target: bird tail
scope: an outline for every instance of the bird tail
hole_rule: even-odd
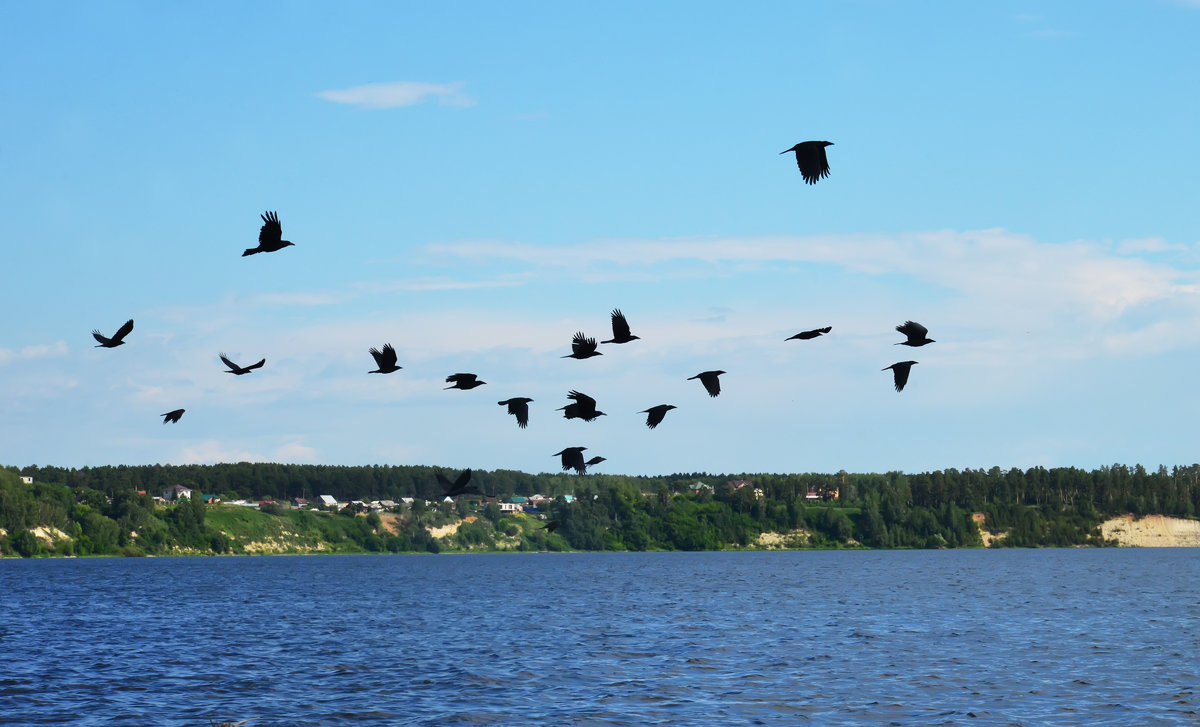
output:
[[[247,249],[243,252],[242,256],[247,256],[258,253],[260,251],[259,250],[252,248],[251,249]]]

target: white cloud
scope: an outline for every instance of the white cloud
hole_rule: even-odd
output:
[[[68,349],[64,341],[59,341],[53,344],[39,344],[25,347],[16,351],[0,348],[0,365],[17,360],[28,360],[49,357],[61,356],[67,353]]]
[[[343,89],[322,90],[317,96],[330,102],[357,106],[364,109],[384,109],[417,105],[432,99],[436,100],[439,105],[461,107],[475,106],[476,101],[462,92],[463,83],[431,83],[407,82],[399,82],[366,84]]]

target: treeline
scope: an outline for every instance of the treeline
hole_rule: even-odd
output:
[[[756,546],[762,533],[790,534],[779,543],[788,547],[960,547],[980,544],[979,528],[972,515],[981,513],[985,530],[1006,535],[998,544],[1016,547],[1102,544],[1097,525],[1109,516],[1127,513],[1194,517],[1200,507],[1200,465],[1155,470],[1117,465],[1089,471],[1073,468],[949,470],[915,474],[735,474],[682,473],[665,476],[531,474],[506,470],[476,471],[472,480],[484,494],[505,500],[514,495],[576,496],[573,503],[559,498],[541,514],[556,524],[553,533],[529,526],[528,517],[501,517],[477,499],[403,512],[399,534],[347,521],[326,535],[353,551],[405,551],[498,546],[507,536],[515,548],[568,548],[584,550],[712,549]],[[437,476],[438,468],[415,466],[342,467],[243,463],[205,466],[128,466],[69,469],[47,467],[0,469],[0,550],[25,554],[40,552],[32,528],[50,525],[69,535],[75,554],[108,554],[130,549],[140,552],[238,552],[238,545],[205,520],[206,509],[197,503],[162,508],[152,498],[175,483],[224,499],[285,500],[329,494],[339,500],[441,499]],[[471,513],[485,516],[441,542],[427,536],[432,519],[450,520]],[[292,525],[321,529],[327,518]],[[301,518],[304,514],[280,512],[277,517]],[[33,485],[21,484],[18,475],[33,478]]]

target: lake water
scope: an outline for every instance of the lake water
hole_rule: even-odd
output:
[[[253,719],[248,725],[897,725],[1195,725],[1200,718],[1200,549],[1089,550],[1010,550],[242,557],[0,561],[0,724],[209,725],[209,721]]]

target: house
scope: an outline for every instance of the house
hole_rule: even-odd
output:
[[[839,489],[835,487],[831,489],[820,485],[809,485],[805,499],[809,501],[816,500],[836,500],[839,496]]]
[[[522,511],[523,507],[521,504],[513,502],[502,502],[497,504],[501,512],[518,512]]]
[[[307,507],[309,503],[307,499],[302,497],[294,497],[291,502],[292,506],[298,508],[303,507]]]
[[[20,479],[23,484],[28,485],[33,485],[33,478],[26,476],[21,476]]]
[[[337,508],[338,506],[336,499],[331,496],[327,495],[320,495],[318,499],[319,499],[319,504],[326,507]]]
[[[221,502],[220,497],[214,494],[204,494],[200,496],[202,500],[205,504],[216,504]]]
[[[699,494],[703,492],[712,493],[714,488],[710,485],[701,481],[698,481],[689,486],[689,490],[694,494]]]
[[[388,499],[383,500],[379,501],[379,505],[383,508],[387,510],[391,510],[397,507],[397,503],[395,501]]]
[[[163,491],[162,498],[167,501],[182,499],[191,499],[192,490],[182,485],[176,484]]]

